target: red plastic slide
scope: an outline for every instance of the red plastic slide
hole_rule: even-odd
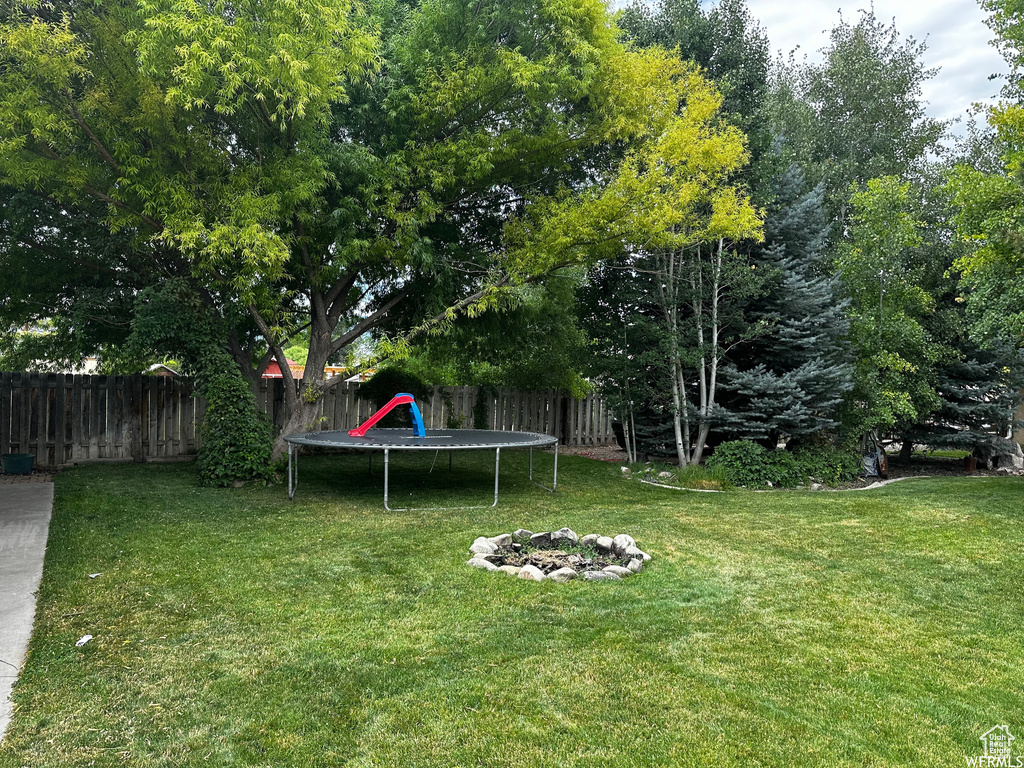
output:
[[[398,393],[384,406],[376,412],[362,424],[348,432],[349,436],[361,437],[381,419],[398,405],[409,404],[413,423],[413,432],[416,437],[425,437],[425,429],[421,414],[416,403],[413,395],[406,393]]]

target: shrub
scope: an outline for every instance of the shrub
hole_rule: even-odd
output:
[[[725,442],[718,446],[706,463],[709,468],[718,469],[724,472],[730,483],[744,486],[765,486],[770,483],[774,486],[790,487],[798,484],[800,480],[800,472],[792,455],[784,452],[776,451],[768,451],[758,444],[743,440]]]
[[[497,391],[495,387],[488,384],[484,384],[479,387],[477,397],[472,409],[474,429],[485,430],[490,428],[489,415],[490,417],[490,403],[497,396]]]
[[[264,413],[258,410],[252,390],[228,358],[224,361],[227,366],[223,371],[201,377],[196,391],[208,400],[201,428],[201,441],[196,464],[203,485],[226,486],[236,482],[269,483],[273,477],[272,457],[273,435],[272,425]]]
[[[200,430],[201,439],[196,462],[200,480],[204,485],[227,486],[237,482],[270,483],[275,475],[271,461],[273,444],[273,426],[259,407],[252,389],[227,349],[228,324],[184,279],[176,278],[141,292],[137,300],[130,348],[142,351],[157,349],[180,358],[184,372],[194,378],[197,396],[208,400]]]
[[[830,446],[810,446],[797,449],[794,454],[805,477],[815,479],[827,485],[834,485],[855,480],[859,477],[861,470],[861,459],[858,451],[850,449],[843,449]]]
[[[801,448],[794,452],[782,450],[769,451],[760,445],[748,441],[738,440],[724,443],[718,446],[706,463],[708,467],[722,470],[731,484],[758,487],[770,485],[777,487],[793,487],[805,482],[811,477],[831,485],[857,478],[860,466],[859,455],[854,451],[842,450],[826,445],[813,445]]]

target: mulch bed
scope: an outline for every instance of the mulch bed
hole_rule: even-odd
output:
[[[560,455],[575,455],[602,461],[618,463],[625,463],[627,454],[616,445],[594,446],[564,446],[560,445],[558,449]]]

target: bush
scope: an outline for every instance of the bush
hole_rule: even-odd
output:
[[[717,447],[706,463],[710,469],[721,468],[731,484],[758,487],[770,484],[774,486],[789,487],[797,485],[802,478],[799,468],[793,455],[782,451],[768,451],[760,445],[744,440],[737,440],[723,443]]]
[[[273,427],[266,415],[260,410],[252,389],[227,349],[228,323],[194,291],[185,279],[172,279],[141,292],[137,300],[130,348],[142,352],[156,350],[180,358],[185,373],[194,378],[197,396],[206,399],[207,407],[200,430],[201,438],[196,463],[201,484],[225,486],[240,482],[271,483],[274,477],[274,468],[271,462],[273,443]]]
[[[832,485],[856,479],[859,475],[860,459],[855,451],[842,450],[826,445],[813,445],[801,448],[794,452],[782,450],[770,451],[759,445],[748,441],[738,440],[724,443],[718,446],[706,463],[708,467],[722,469],[731,484],[758,487],[770,485],[776,487],[794,487],[803,483],[812,477],[823,483]]]
[[[830,446],[815,446],[797,449],[794,454],[806,478],[812,478],[826,485],[834,485],[855,480],[861,475],[861,459],[858,450],[840,449]]]
[[[273,477],[272,457],[273,435],[272,425],[267,417],[258,409],[251,388],[227,358],[224,371],[201,377],[197,390],[208,402],[201,428],[201,441],[196,464],[203,485],[226,486],[236,482],[270,483]]]

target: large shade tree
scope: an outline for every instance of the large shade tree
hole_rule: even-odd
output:
[[[599,0],[385,2],[367,6],[343,0],[252,0],[200,3],[155,0],[90,4],[62,2],[6,6],[0,22],[0,182],[100,222],[111,232],[129,232],[146,247],[157,279],[184,275],[213,313],[232,318],[226,340],[241,372],[254,381],[275,357],[286,375],[287,433],[310,423],[325,387],[323,364],[369,333],[376,334],[376,358],[400,354],[413,336],[443,328],[458,314],[494,309],[538,276],[617,252],[688,215],[666,190],[665,150],[682,184],[691,159],[674,126],[704,82],[677,59],[657,49],[635,53],[622,45]],[[282,350],[297,331],[309,332],[305,379],[293,383]]]
[[[0,370],[27,370],[32,367],[62,367],[73,365],[99,347],[120,348],[131,330],[129,321],[138,291],[158,278],[159,272],[149,248],[135,241],[132,231],[111,232],[103,223],[103,203],[70,207],[29,191],[0,187],[0,272],[3,276],[0,294]]]
[[[623,10],[620,23],[625,31],[636,44],[644,46],[659,46],[676,51],[681,59],[696,62],[715,83],[723,95],[722,114],[746,134],[751,162],[739,172],[757,202],[770,195],[771,162],[764,164],[772,138],[771,129],[764,117],[765,102],[769,87],[770,45],[767,34],[750,12],[745,0],[721,0],[710,7],[695,0],[659,0],[653,3],[634,1]]]
[[[870,180],[864,190],[851,193],[850,236],[835,260],[845,290],[850,299],[850,336],[856,357],[854,387],[845,407],[844,422],[854,435],[883,434],[898,426],[916,423],[926,418],[941,403],[935,389],[935,365],[944,352],[926,328],[925,319],[935,311],[935,297],[926,289],[924,276],[930,264],[921,257],[923,223],[919,218],[912,185],[892,176]]]

